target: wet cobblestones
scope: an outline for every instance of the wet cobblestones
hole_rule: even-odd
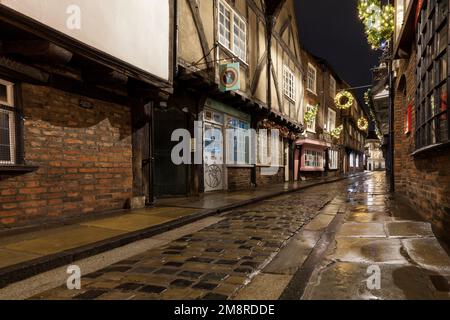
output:
[[[33,299],[80,299],[87,300],[96,299],[115,300],[136,299],[140,300],[151,299],[200,299],[223,300],[231,297],[250,280],[253,274],[267,264],[286,242],[317,215],[319,211],[338,194],[346,191],[347,182],[343,181],[315,187],[299,192],[264,201],[259,204],[232,211],[224,216],[222,221],[195,233],[185,236],[164,246],[144,253],[83,277],[81,290],[70,291],[65,286],[54,289],[38,295]]]

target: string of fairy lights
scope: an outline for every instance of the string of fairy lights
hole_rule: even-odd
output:
[[[374,50],[386,50],[388,43],[394,32],[395,7],[390,4],[383,5],[381,0],[359,0],[358,5],[358,11],[359,17],[365,28],[368,42]],[[355,99],[348,89],[340,91],[336,95],[334,101],[337,108],[343,110],[349,109],[353,106]],[[305,114],[304,121],[309,124],[314,122],[318,112],[318,105],[309,109]],[[369,127],[369,122],[367,118],[362,117],[357,120],[357,127],[362,131],[367,131]],[[329,133],[335,139],[339,139],[343,131],[343,125],[340,125]],[[365,103],[370,107],[371,105],[370,96],[371,98],[370,89],[365,95]],[[371,114],[372,120],[376,122],[376,119],[371,108]],[[381,133],[377,125],[377,133],[378,137],[382,137]]]

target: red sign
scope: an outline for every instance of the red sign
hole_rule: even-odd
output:
[[[407,111],[405,119],[405,134],[408,134],[412,132],[412,120],[413,106],[408,104]]]
[[[417,25],[420,15],[424,2],[424,0],[418,0],[417,8],[416,13],[415,21],[415,25]]]

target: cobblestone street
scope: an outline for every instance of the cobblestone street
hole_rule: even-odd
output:
[[[346,189],[348,181],[343,181],[326,185],[314,187],[303,191],[265,201],[257,205],[246,207],[223,215],[221,221],[196,233],[185,236],[162,247],[144,253],[83,277],[81,291],[70,291],[64,286],[39,295],[34,298],[49,299],[197,299],[229,299],[241,288],[279,252],[280,248],[306,224],[310,222],[323,207]]]
[[[290,299],[379,299],[431,298],[450,299],[449,291],[450,259],[435,236],[429,223],[423,222],[413,209],[393,198],[386,192],[385,173],[367,173],[357,177],[312,188],[268,200],[221,215],[214,224],[148,251],[84,276],[81,290],[68,290],[65,285],[39,294],[32,299],[80,299],[84,300],[135,299],[139,300],[152,299],[201,299],[214,300],[237,299],[241,300]],[[367,289],[367,269],[371,266],[379,266],[381,288],[374,291]]]

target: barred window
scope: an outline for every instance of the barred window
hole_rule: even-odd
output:
[[[416,73],[417,80],[416,101],[416,113],[415,144],[417,150],[430,146],[442,144],[450,141],[449,120],[450,122],[450,111],[447,106],[447,100],[449,87],[448,80],[448,23],[448,16],[449,0],[425,2],[420,17],[417,40],[418,55]]]
[[[12,165],[19,164],[17,142],[17,133],[19,117],[18,110],[15,106],[14,91],[14,84],[10,82],[0,79],[0,165]]]

